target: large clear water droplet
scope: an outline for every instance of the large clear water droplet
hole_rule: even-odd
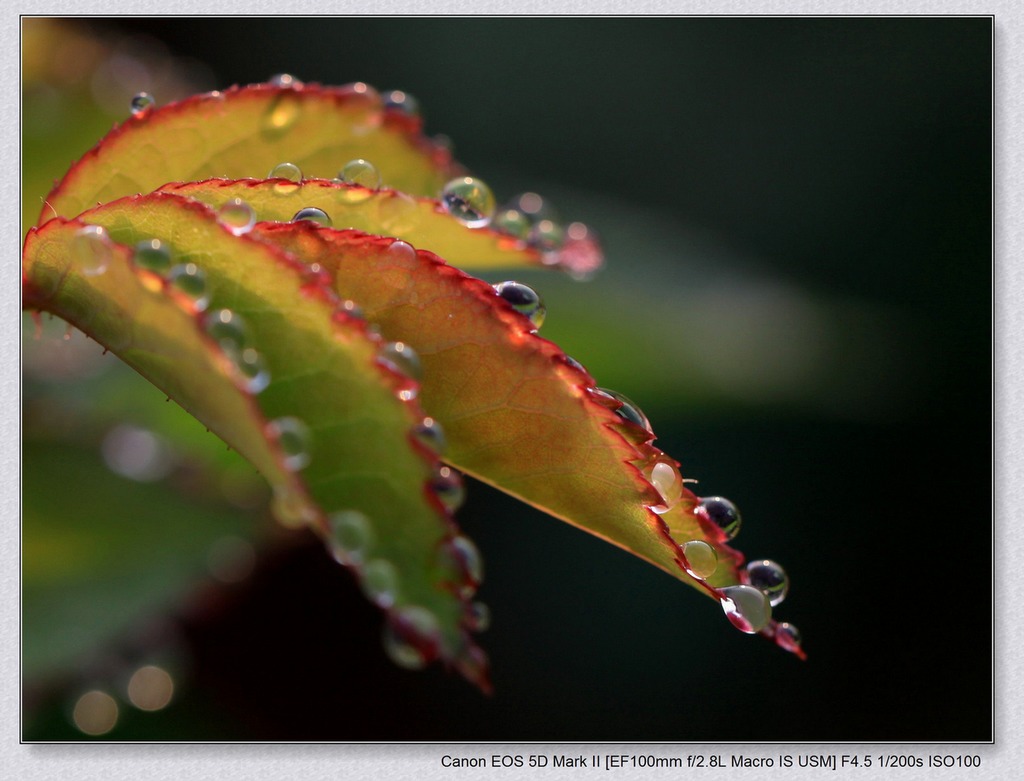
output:
[[[374,535],[370,519],[364,514],[355,510],[345,510],[330,514],[328,518],[330,533],[328,544],[335,559],[345,565],[359,565],[365,561],[374,541]]]
[[[515,310],[529,319],[535,330],[539,329],[543,323],[546,315],[546,308],[539,294],[529,286],[516,281],[504,281],[493,286],[497,295],[509,304]]]
[[[399,341],[383,344],[378,353],[378,360],[389,368],[411,379],[418,380],[422,378],[422,366],[418,354],[408,344]]]
[[[608,403],[609,409],[614,407],[613,411],[622,418],[652,433],[651,425],[646,416],[638,406],[624,395],[616,391],[604,388],[588,389],[592,395],[605,402],[609,400],[618,402],[618,406]]]
[[[364,593],[370,601],[382,608],[391,608],[398,599],[399,578],[397,570],[391,562],[383,559],[373,559],[364,565],[360,573],[360,585]]]
[[[205,317],[205,327],[208,334],[218,345],[225,352],[232,356],[239,354],[247,345],[249,334],[248,327],[244,319],[240,315],[229,309],[222,308],[211,312]]]
[[[407,605],[399,608],[390,615],[384,629],[383,642],[387,654],[397,665],[407,669],[421,669],[437,656],[440,631],[439,622],[432,612],[420,606]]]
[[[713,523],[721,530],[727,541],[735,538],[739,532],[742,522],[741,516],[735,505],[729,500],[719,496],[702,497],[696,511]]]
[[[465,499],[465,488],[461,475],[450,467],[443,465],[436,470],[429,484],[432,492],[446,510],[453,512],[461,506]]]
[[[113,248],[106,229],[101,226],[90,225],[79,229],[74,236],[71,243],[71,254],[83,274],[89,276],[94,276],[102,274],[106,271],[113,257]]]
[[[224,225],[235,235],[242,235],[248,233],[255,224],[256,216],[250,205],[240,198],[234,198],[222,205],[218,211],[218,220]]]
[[[721,589],[722,598],[721,603],[723,609],[732,624],[745,633],[752,634],[759,632],[767,625],[771,618],[771,606],[767,597],[759,590],[749,585],[736,585]]]
[[[139,92],[131,99],[130,108],[132,116],[139,116],[143,114],[156,103],[152,95],[146,92]]]
[[[267,177],[271,179],[282,179],[294,183],[300,183],[303,178],[301,170],[297,165],[289,162],[282,162],[272,168]]]
[[[268,424],[267,433],[270,438],[276,440],[282,452],[283,462],[286,469],[296,471],[305,468],[311,461],[312,436],[308,426],[302,421],[297,418],[288,416],[276,419]]]
[[[291,221],[293,222],[308,221],[312,222],[323,227],[332,227],[332,220],[326,212],[316,207],[306,207],[296,212]]]
[[[782,567],[774,561],[767,559],[750,561],[746,568],[746,574],[747,582],[752,586],[762,591],[768,598],[773,607],[781,603],[787,595],[789,584],[788,577]]]
[[[685,543],[682,547],[683,553],[686,559],[686,570],[692,576],[700,580],[705,580],[714,574],[718,566],[718,554],[712,546],[702,540],[694,540]]]
[[[413,433],[415,439],[432,452],[439,455],[444,452],[447,446],[446,438],[442,427],[436,420],[430,417],[426,417],[414,428]]]
[[[162,275],[169,271],[171,264],[171,254],[165,243],[158,239],[143,240],[136,244],[133,255],[133,262],[138,267]]]
[[[648,467],[645,471],[646,478],[655,488],[659,493],[662,499],[661,504],[651,506],[650,509],[657,514],[664,514],[677,505],[681,498],[683,489],[683,481],[678,469],[666,456],[658,456]]]
[[[201,312],[205,310],[209,302],[209,296],[205,273],[195,263],[187,263],[174,266],[167,275],[172,286],[189,298],[195,310]]]
[[[450,181],[443,188],[441,199],[443,207],[456,219],[471,228],[482,227],[488,224],[495,210],[495,199],[489,187],[480,180],[472,177],[461,177]]]
[[[339,180],[346,184],[361,187],[373,191],[379,189],[381,185],[381,176],[379,170],[371,163],[364,159],[356,159],[348,162],[343,166],[338,176]]]

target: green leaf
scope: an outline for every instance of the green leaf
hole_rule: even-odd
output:
[[[262,84],[203,94],[157,110],[150,109],[128,119],[75,164],[46,199],[40,222],[55,216],[73,217],[97,203],[106,203],[123,196],[150,192],[165,184],[213,178],[267,177],[272,168],[286,162],[297,165],[305,177],[334,178],[348,161],[361,158],[371,161],[379,170],[384,184],[412,195],[436,196],[447,181],[461,172],[446,149],[421,136],[419,119],[385,107],[378,93],[362,84],[333,88],[313,84],[285,87]]]
[[[718,593],[687,573],[683,544],[699,539],[717,547],[720,563],[709,582],[717,587],[739,583],[736,566],[743,558],[726,546],[722,532],[695,514],[698,499],[683,486],[674,462],[650,444],[653,434],[616,413],[621,405],[598,392],[594,380],[551,343],[538,336],[531,321],[499,297],[492,286],[458,271],[430,252],[413,250],[405,243],[360,234],[319,228],[311,223],[257,224],[256,234],[332,274],[340,295],[357,300],[385,337],[412,345],[423,361],[422,401],[427,412],[443,423],[451,446],[444,456],[451,464],[557,517],[628,550],[717,599]],[[658,462],[673,470],[677,500],[672,508],[660,515],[646,508],[665,504],[645,475]]]
[[[444,504],[447,492],[458,492],[456,480],[412,435],[424,417],[415,401],[416,384],[381,362],[383,342],[350,313],[314,273],[282,251],[258,241],[234,235],[203,205],[163,193],[117,201],[93,210],[74,221],[55,220],[30,233],[26,242],[24,281],[26,305],[59,315],[119,355],[255,464],[274,489],[277,516],[288,525],[311,525],[357,573],[367,594],[389,613],[391,631],[406,642],[390,647],[402,661],[413,666],[439,655],[486,689],[486,661],[469,638],[470,606],[467,599],[478,579],[472,545],[457,533]],[[206,288],[197,299],[182,294],[170,281],[141,267],[133,246],[158,239],[180,265],[196,264],[206,276]],[[90,224],[104,227],[109,239],[81,234]]]

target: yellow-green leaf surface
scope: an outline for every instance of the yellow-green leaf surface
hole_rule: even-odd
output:
[[[659,493],[644,476],[644,471],[665,456],[648,443],[653,435],[614,412],[619,405],[596,392],[593,379],[569,360],[556,345],[539,337],[529,320],[498,297],[490,285],[462,273],[427,251],[414,251],[408,244],[346,231],[323,229],[309,223],[257,224],[257,234],[334,274],[339,295],[356,299],[387,338],[411,343],[423,361],[422,401],[427,412],[442,422],[451,445],[444,458],[457,467],[560,518],[636,554],[682,580],[717,596],[711,588],[686,573],[680,545],[699,539],[718,547],[720,563],[709,582],[718,587],[737,583],[739,556],[694,512],[698,499],[679,484],[680,502],[660,516],[647,508],[663,504]]]
[[[543,265],[541,253],[527,243],[487,228],[469,229],[445,210],[437,200],[429,198],[414,198],[392,189],[373,190],[358,186],[323,180],[307,180],[300,183],[248,180],[214,180],[166,185],[162,190],[195,199],[217,208],[236,198],[243,200],[254,210],[257,221],[289,221],[302,209],[310,207],[322,210],[336,229],[349,228],[372,234],[399,238],[419,247],[429,249],[445,258],[448,263],[464,268],[480,270]]]
[[[315,272],[277,248],[229,232],[204,205],[164,194],[127,198],[87,212],[75,221],[55,220],[30,232],[26,241],[24,265],[25,306],[59,315],[119,355],[250,460],[275,488],[276,515],[288,524],[310,524],[355,572],[368,596],[388,611],[394,656],[411,665],[439,655],[486,689],[486,662],[467,634],[471,619],[467,598],[479,576],[473,573],[472,545],[458,534],[436,487],[444,469],[412,436],[424,417],[415,400],[416,384],[380,362],[381,340],[351,314]],[[207,304],[178,290],[168,278],[140,267],[134,247],[153,238],[161,241],[177,265],[193,264],[205,273]],[[99,243],[83,241],[84,225],[103,226],[109,236]],[[345,521],[345,550],[336,535],[338,520]],[[261,381],[254,384],[253,365],[267,370]]]
[[[263,84],[204,94],[157,109],[150,108],[128,119],[79,160],[50,194],[43,207],[40,223],[55,216],[73,217],[88,208],[128,195],[152,192],[164,184],[213,178],[266,178],[273,167],[286,162],[295,164],[305,177],[334,178],[348,161],[366,158],[378,168],[384,185],[411,195],[437,196],[446,182],[459,171],[447,149],[422,137],[419,119],[385,106],[379,94],[364,83],[335,88],[316,85],[279,86]]]

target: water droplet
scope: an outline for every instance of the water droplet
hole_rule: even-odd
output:
[[[383,642],[387,654],[398,666],[408,669],[416,670],[424,667],[437,656],[440,631],[438,621],[434,614],[423,607],[408,605],[395,610],[389,617],[384,629]]]
[[[427,417],[413,429],[413,434],[417,441],[418,441],[433,453],[440,454],[444,452],[447,446],[446,438],[440,423],[431,417]]]
[[[96,736],[105,734],[114,728],[118,719],[118,707],[115,699],[105,692],[97,690],[93,690],[81,695],[76,702],[72,716],[75,726],[82,732],[86,734]]]
[[[749,585],[736,585],[721,589],[721,606],[732,624],[745,633],[752,634],[759,632],[767,625],[771,618],[771,606],[767,597],[759,590]]]
[[[414,117],[419,115],[420,110],[418,101],[411,95],[401,90],[392,90],[385,93],[383,96],[384,107],[388,110],[399,112],[407,116]]]
[[[290,74],[284,73],[274,75],[270,78],[269,83],[277,87],[290,88],[300,88],[304,86],[302,81],[299,80]]]
[[[139,116],[145,113],[151,107],[155,104],[155,100],[149,93],[143,92],[139,92],[131,99],[130,108],[132,116]]]
[[[343,510],[331,514],[328,518],[330,533],[328,544],[332,554],[338,562],[347,566],[362,564],[373,543],[373,529],[367,516],[357,510]]]
[[[777,644],[785,650],[792,652],[797,652],[800,648],[802,639],[799,630],[793,625],[787,622],[780,622],[775,629],[775,639]]]
[[[471,228],[486,226],[489,222],[495,209],[495,200],[490,188],[480,180],[472,177],[461,177],[450,181],[443,188],[441,199],[443,207],[456,219]]]
[[[789,584],[788,578],[783,568],[773,560],[764,559],[749,562],[746,568],[746,575],[747,583],[763,592],[769,599],[770,604],[774,607],[781,603],[787,595]]]
[[[309,221],[314,223],[323,227],[331,227],[332,223],[331,219],[324,210],[314,207],[305,207],[297,212],[292,218],[291,222]]]
[[[665,456],[658,456],[648,467],[645,473],[647,480],[656,488],[662,499],[662,503],[649,508],[657,514],[664,514],[677,505],[682,496],[683,484],[681,475],[677,467]]]
[[[546,308],[539,294],[527,285],[514,281],[505,281],[493,286],[496,294],[509,304],[518,312],[528,318],[533,325],[535,329],[539,329],[543,323],[546,315]]]
[[[265,133],[272,137],[280,136],[293,126],[301,114],[302,104],[297,94],[289,90],[276,95],[272,100],[265,113],[263,123]]]
[[[723,532],[726,540],[731,540],[736,537],[740,529],[742,521],[741,515],[735,505],[727,499],[719,496],[701,498],[696,511],[713,523]]]
[[[291,486],[283,485],[276,485],[273,489],[270,508],[272,514],[281,525],[287,528],[295,529],[311,525],[317,520],[317,510],[303,493]]]
[[[527,192],[519,195],[512,199],[510,206],[525,215],[532,224],[542,219],[555,219],[555,214],[554,210],[548,202],[537,193]]]
[[[260,353],[253,348],[248,347],[241,350],[234,359],[235,364],[238,369],[243,380],[244,389],[253,394],[259,394],[270,384],[271,376],[264,359]]]
[[[206,331],[224,352],[229,354],[232,358],[242,352],[247,345],[248,337],[248,328],[244,320],[241,316],[229,309],[218,309],[208,314],[204,322]]]
[[[717,569],[718,563],[718,556],[716,550],[706,542],[699,540],[686,542],[682,547],[683,553],[686,559],[687,571],[690,575],[700,580],[705,580],[713,575]]]
[[[461,506],[465,498],[465,489],[461,474],[447,466],[440,466],[430,481],[430,489],[446,510],[453,512]]]
[[[607,404],[611,409],[623,419],[632,423],[653,433],[649,421],[646,416],[638,406],[622,394],[612,390],[603,388],[588,389],[592,395],[603,401],[612,400],[619,405]]]
[[[223,224],[236,236],[248,233],[255,224],[256,216],[250,205],[240,198],[234,198],[222,205],[218,211],[218,219]]]
[[[441,549],[441,562],[443,567],[449,567],[455,570],[462,582],[457,584],[458,592],[464,599],[473,595],[483,580],[483,560],[478,548],[470,539],[462,535],[458,535],[445,542]]]
[[[90,225],[82,228],[77,231],[71,243],[71,254],[83,273],[88,276],[100,275],[105,272],[113,256],[113,249],[106,229],[101,226]]]
[[[491,222],[491,227],[505,234],[524,241],[528,239],[532,225],[529,217],[517,209],[513,208],[503,208],[496,213]]]
[[[491,617],[490,610],[487,605],[481,602],[473,602],[468,606],[465,616],[465,622],[468,628],[472,631],[481,632],[486,630],[490,625]]]
[[[422,366],[418,355],[410,346],[402,341],[385,343],[378,352],[378,360],[389,368],[411,379],[418,380],[422,378]]]
[[[383,608],[388,608],[394,605],[397,599],[399,578],[396,568],[389,561],[382,559],[375,559],[366,563],[360,574],[360,585],[365,595],[375,604]]]
[[[310,464],[312,439],[310,430],[306,424],[297,418],[291,416],[279,418],[270,422],[267,427],[267,435],[272,439],[276,440],[282,452],[285,468],[297,472]]]
[[[171,255],[169,250],[160,239],[152,239],[139,242],[134,248],[133,261],[137,267],[151,271],[158,274],[163,274],[171,268]]]
[[[275,166],[268,174],[268,178],[273,179],[282,179],[294,183],[300,183],[303,178],[300,168],[295,164],[288,162],[284,162]]]
[[[542,219],[533,224],[529,233],[528,242],[542,252],[551,252],[561,247],[564,242],[565,232],[561,225],[551,219]]]
[[[343,166],[338,176],[339,180],[346,184],[360,187],[375,191],[381,187],[381,176],[376,166],[364,159],[356,159],[350,161]]]
[[[200,312],[206,309],[209,299],[205,274],[195,263],[186,263],[175,266],[171,269],[168,275],[171,285],[190,299],[195,310]]]
[[[389,257],[397,262],[404,263],[410,263],[415,261],[417,253],[414,247],[407,242],[400,240],[395,240],[388,246],[387,251]]]

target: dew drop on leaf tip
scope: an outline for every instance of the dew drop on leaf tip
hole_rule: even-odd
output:
[[[382,608],[389,608],[397,603],[399,596],[399,576],[396,568],[389,560],[377,558],[366,562],[359,574],[359,580],[360,586],[367,598],[372,602]]]
[[[753,634],[759,632],[767,626],[771,618],[771,606],[766,596],[760,590],[748,585],[735,585],[720,589],[722,607],[730,622],[744,633]]]
[[[263,356],[252,347],[247,347],[238,352],[231,357],[242,379],[242,387],[250,393],[259,394],[270,385],[271,376]]]
[[[468,599],[474,594],[483,580],[483,559],[476,545],[467,537],[463,535],[456,535],[443,544],[441,548],[441,562],[442,566],[454,568],[462,580],[458,587],[458,595]]]
[[[799,653],[801,649],[801,635],[798,629],[793,625],[787,622],[781,622],[774,629],[774,638],[777,644],[782,648],[792,653]]]
[[[130,107],[130,111],[133,116],[141,116],[156,103],[152,95],[146,92],[139,92],[131,98]]]
[[[378,360],[390,369],[410,379],[417,380],[422,379],[422,365],[418,355],[412,347],[400,341],[383,344],[378,353]]]
[[[413,428],[413,435],[417,441],[431,452],[438,455],[444,452],[447,445],[446,438],[441,424],[431,417],[426,417]]]
[[[467,628],[475,632],[483,632],[490,626],[491,616],[489,607],[483,602],[476,601],[471,603],[466,610],[465,621]]]
[[[788,576],[780,565],[770,559],[762,559],[749,562],[743,573],[746,583],[762,591],[768,598],[773,607],[783,602],[787,594],[789,585]]]
[[[293,75],[285,73],[281,73],[275,75],[270,78],[269,83],[274,86],[284,88],[291,88],[295,89],[303,87],[304,83],[300,80],[296,79]]]
[[[207,314],[204,321],[206,332],[218,345],[226,353],[235,354],[239,353],[248,346],[249,332],[246,322],[240,315],[230,309],[220,308]]]
[[[514,310],[523,315],[530,321],[533,326],[534,330],[539,329],[543,323],[546,315],[546,308],[540,295],[532,288],[522,283],[514,281],[504,281],[493,286],[496,294],[511,306]]]
[[[445,210],[461,223],[471,228],[478,228],[488,225],[495,211],[495,199],[489,187],[481,180],[473,177],[465,176],[451,180],[444,187],[441,194],[441,203]]]

